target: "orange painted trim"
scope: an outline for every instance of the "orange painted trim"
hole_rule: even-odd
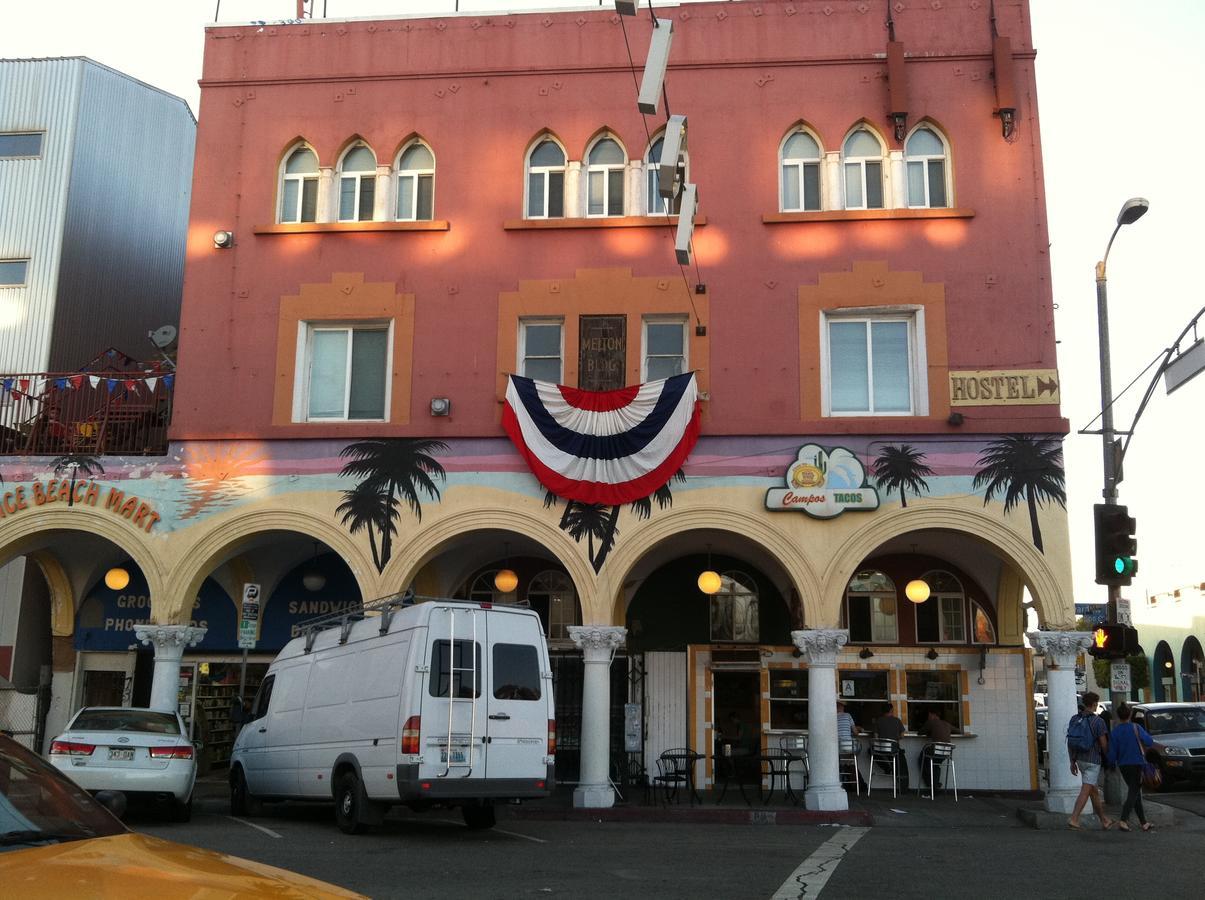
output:
[[[779,224],[805,222],[823,222],[887,220],[972,218],[976,215],[973,210],[965,208],[921,209],[902,208],[898,209],[801,211],[795,212],[784,212],[764,214],[762,220],[764,224]]]
[[[450,223],[446,220],[430,220],[426,221],[404,221],[382,222],[373,221],[326,223],[293,223],[252,226],[252,233],[260,235],[272,235],[318,233],[391,232],[445,232],[450,230]]]
[[[509,219],[504,221],[503,230],[522,231],[611,228],[648,228],[677,226],[679,216],[638,216],[534,219]],[[706,216],[696,216],[694,222],[696,227],[707,226]]]
[[[1032,712],[1027,716],[1028,740],[1028,745],[1030,753],[1030,774],[1031,790],[1037,790],[1039,786],[1038,753],[1035,718]],[[1018,648],[1026,651],[1024,655],[1024,670],[1026,690],[1026,698],[1032,698],[1034,691],[1034,670],[1032,653],[1026,648]]]

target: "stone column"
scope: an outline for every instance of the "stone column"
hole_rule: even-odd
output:
[[[373,218],[374,221],[388,221],[396,218],[396,202],[392,185],[392,169],[390,165],[378,165],[376,171]]]
[[[566,167],[563,190],[563,210],[565,218],[576,218],[585,216],[583,178],[581,161],[568,161]]]
[[[848,641],[849,633],[845,630],[803,630],[790,632],[793,642],[803,653],[808,665],[808,751],[810,778],[805,794],[805,804],[808,809],[829,810],[848,810],[847,795],[840,783],[838,759],[838,741],[836,715],[837,696],[835,670],[838,652]]]
[[[890,208],[896,208],[901,209],[908,208],[908,190],[904,154],[902,150],[889,150],[888,166],[885,170],[885,207]]]
[[[176,711],[179,685],[179,670],[184,648],[198,643],[206,634],[207,628],[188,625],[163,625],[149,624],[135,627],[135,636],[144,644],[153,645],[155,653],[150,708],[167,711]]]
[[[321,223],[338,221],[338,193],[335,189],[334,168],[329,166],[320,166],[316,203],[317,208],[316,215],[317,222]]]
[[[615,650],[624,643],[626,631],[624,627],[601,626],[569,626],[569,634],[584,655],[581,749],[579,785],[574,791],[573,802],[574,807],[604,808],[614,806],[614,793],[610,779],[610,682],[609,669]]]
[[[1066,731],[1069,720],[1077,711],[1075,669],[1078,653],[1091,644],[1091,633],[1082,631],[1068,632],[1039,631],[1026,634],[1034,649],[1047,657],[1048,712],[1047,733],[1047,758],[1049,769],[1049,783],[1045,798],[1047,811],[1070,814],[1080,788],[1080,780],[1071,774],[1066,741]]]
[[[845,201],[843,169],[839,150],[825,153],[821,166],[822,196],[822,209],[831,209],[836,210],[845,208]]]

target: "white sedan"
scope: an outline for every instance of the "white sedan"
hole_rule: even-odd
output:
[[[77,713],[64,732],[51,742],[49,762],[88,792],[119,791],[130,797],[167,801],[176,821],[187,821],[191,815],[192,794],[196,776],[196,754],[182,721],[176,713],[138,708],[106,707],[86,707]]]

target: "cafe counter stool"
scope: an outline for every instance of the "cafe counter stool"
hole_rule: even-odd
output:
[[[893,798],[897,797],[898,785],[898,777],[897,762],[899,758],[899,743],[892,739],[876,738],[872,740],[869,766],[868,797],[873,787],[876,770],[876,763],[881,763],[890,766],[891,781]]]
[[[942,790],[947,789],[947,781],[952,780],[954,799],[957,803],[957,779],[953,759],[954,745],[946,742],[933,742],[925,745],[921,753],[922,782],[924,774],[928,772],[930,799],[934,799],[938,780],[942,780]],[[919,797],[923,786],[918,782],[917,791]]]
[[[861,751],[860,741],[854,740],[839,741],[839,779],[841,786],[845,787],[852,782],[855,788],[855,794],[860,796],[861,776],[858,761],[858,757]]]

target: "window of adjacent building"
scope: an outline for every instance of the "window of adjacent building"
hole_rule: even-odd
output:
[[[681,194],[669,201],[659,195],[658,184],[663,146],[663,138],[658,137],[652,144],[646,157],[646,184],[647,202],[646,206],[649,215],[677,215],[679,211]]]
[[[433,641],[430,671],[429,692],[432,697],[448,697],[450,691],[456,698],[469,698],[481,696],[481,645],[472,641],[457,639],[453,644],[448,640]]]
[[[317,155],[308,147],[300,146],[287,156],[283,169],[280,196],[279,222],[287,223],[315,222],[317,218],[317,202],[319,171]]]
[[[943,208],[948,206],[946,172],[947,149],[943,140],[932,128],[921,126],[912,132],[905,144],[905,153],[908,184],[908,203],[910,207],[923,208]]]
[[[643,343],[644,349],[642,381],[650,381],[667,378],[687,371],[687,321],[683,316],[672,318],[650,318],[643,321],[644,330]]]
[[[9,158],[33,158],[40,157],[42,152],[43,132],[13,132],[11,133],[0,133],[0,159]]]
[[[555,141],[546,138],[534,147],[528,157],[527,176],[527,218],[558,218],[564,216],[564,185],[566,158],[563,150]]]
[[[780,198],[782,211],[821,210],[820,184],[821,150],[815,137],[805,131],[799,130],[789,135],[783,144],[781,152],[781,193]]]
[[[930,596],[925,602],[916,606],[917,643],[967,643],[966,632],[965,595],[962,585],[954,575],[943,571],[930,571],[921,577],[930,586]]]
[[[769,705],[771,729],[808,730],[808,671],[771,669],[769,673],[770,690]]]
[[[431,150],[424,144],[416,142],[406,147],[400,154],[397,169],[397,219],[405,221],[428,221],[433,219],[433,204],[435,161]]]
[[[980,644],[995,644],[997,640],[995,627],[989,614],[978,602],[972,602],[973,622],[973,643]]]
[[[914,313],[874,315],[826,315],[824,322],[825,349],[827,360],[827,413],[833,415],[908,415],[914,413],[914,399],[923,388],[917,359],[918,323]]]
[[[930,708],[934,710],[957,731],[962,730],[960,682],[960,672],[956,670],[906,671],[906,684],[908,704],[908,730],[915,732],[925,723]]]
[[[493,695],[496,699],[536,701],[541,698],[540,669],[537,648],[529,644],[514,644],[498,643],[493,646]]]
[[[389,344],[388,326],[343,326],[311,325],[309,329],[307,363],[307,420],[383,420],[385,416]]]
[[[527,592],[527,605],[538,612],[546,624],[546,634],[550,640],[569,640],[568,626],[580,624],[579,607],[575,587],[567,573],[555,570],[547,570],[538,574],[532,579]]]
[[[532,320],[522,320],[520,324],[519,368],[522,375],[536,380],[560,384],[563,380],[562,362],[563,358],[563,324],[558,320]]]
[[[374,211],[376,176],[376,159],[371,149],[365,145],[358,144],[349,149],[344,155],[339,170],[340,197],[339,204],[339,221],[372,221]]]
[[[842,670],[838,671],[839,698],[854,721],[861,728],[871,731],[875,719],[882,713],[886,705],[890,703],[887,670]]]
[[[9,260],[0,260],[0,287],[17,287],[25,285],[27,281],[28,259],[11,259]]]
[[[845,185],[846,209],[883,209],[883,147],[878,138],[867,128],[858,128],[847,137],[843,147],[843,165]]]
[[[592,217],[599,216],[622,216],[624,212],[624,184],[627,160],[625,152],[614,139],[607,137],[599,140],[591,148],[587,156],[587,215]]]
[[[760,638],[759,615],[759,597],[755,580],[746,573],[732,571],[721,574],[721,589],[710,598],[710,622],[711,640],[721,642],[757,642]]]
[[[850,634],[849,639],[851,643],[894,643],[898,641],[897,613],[897,592],[894,584],[884,573],[877,571],[859,572],[850,582],[847,591],[847,622]]]

